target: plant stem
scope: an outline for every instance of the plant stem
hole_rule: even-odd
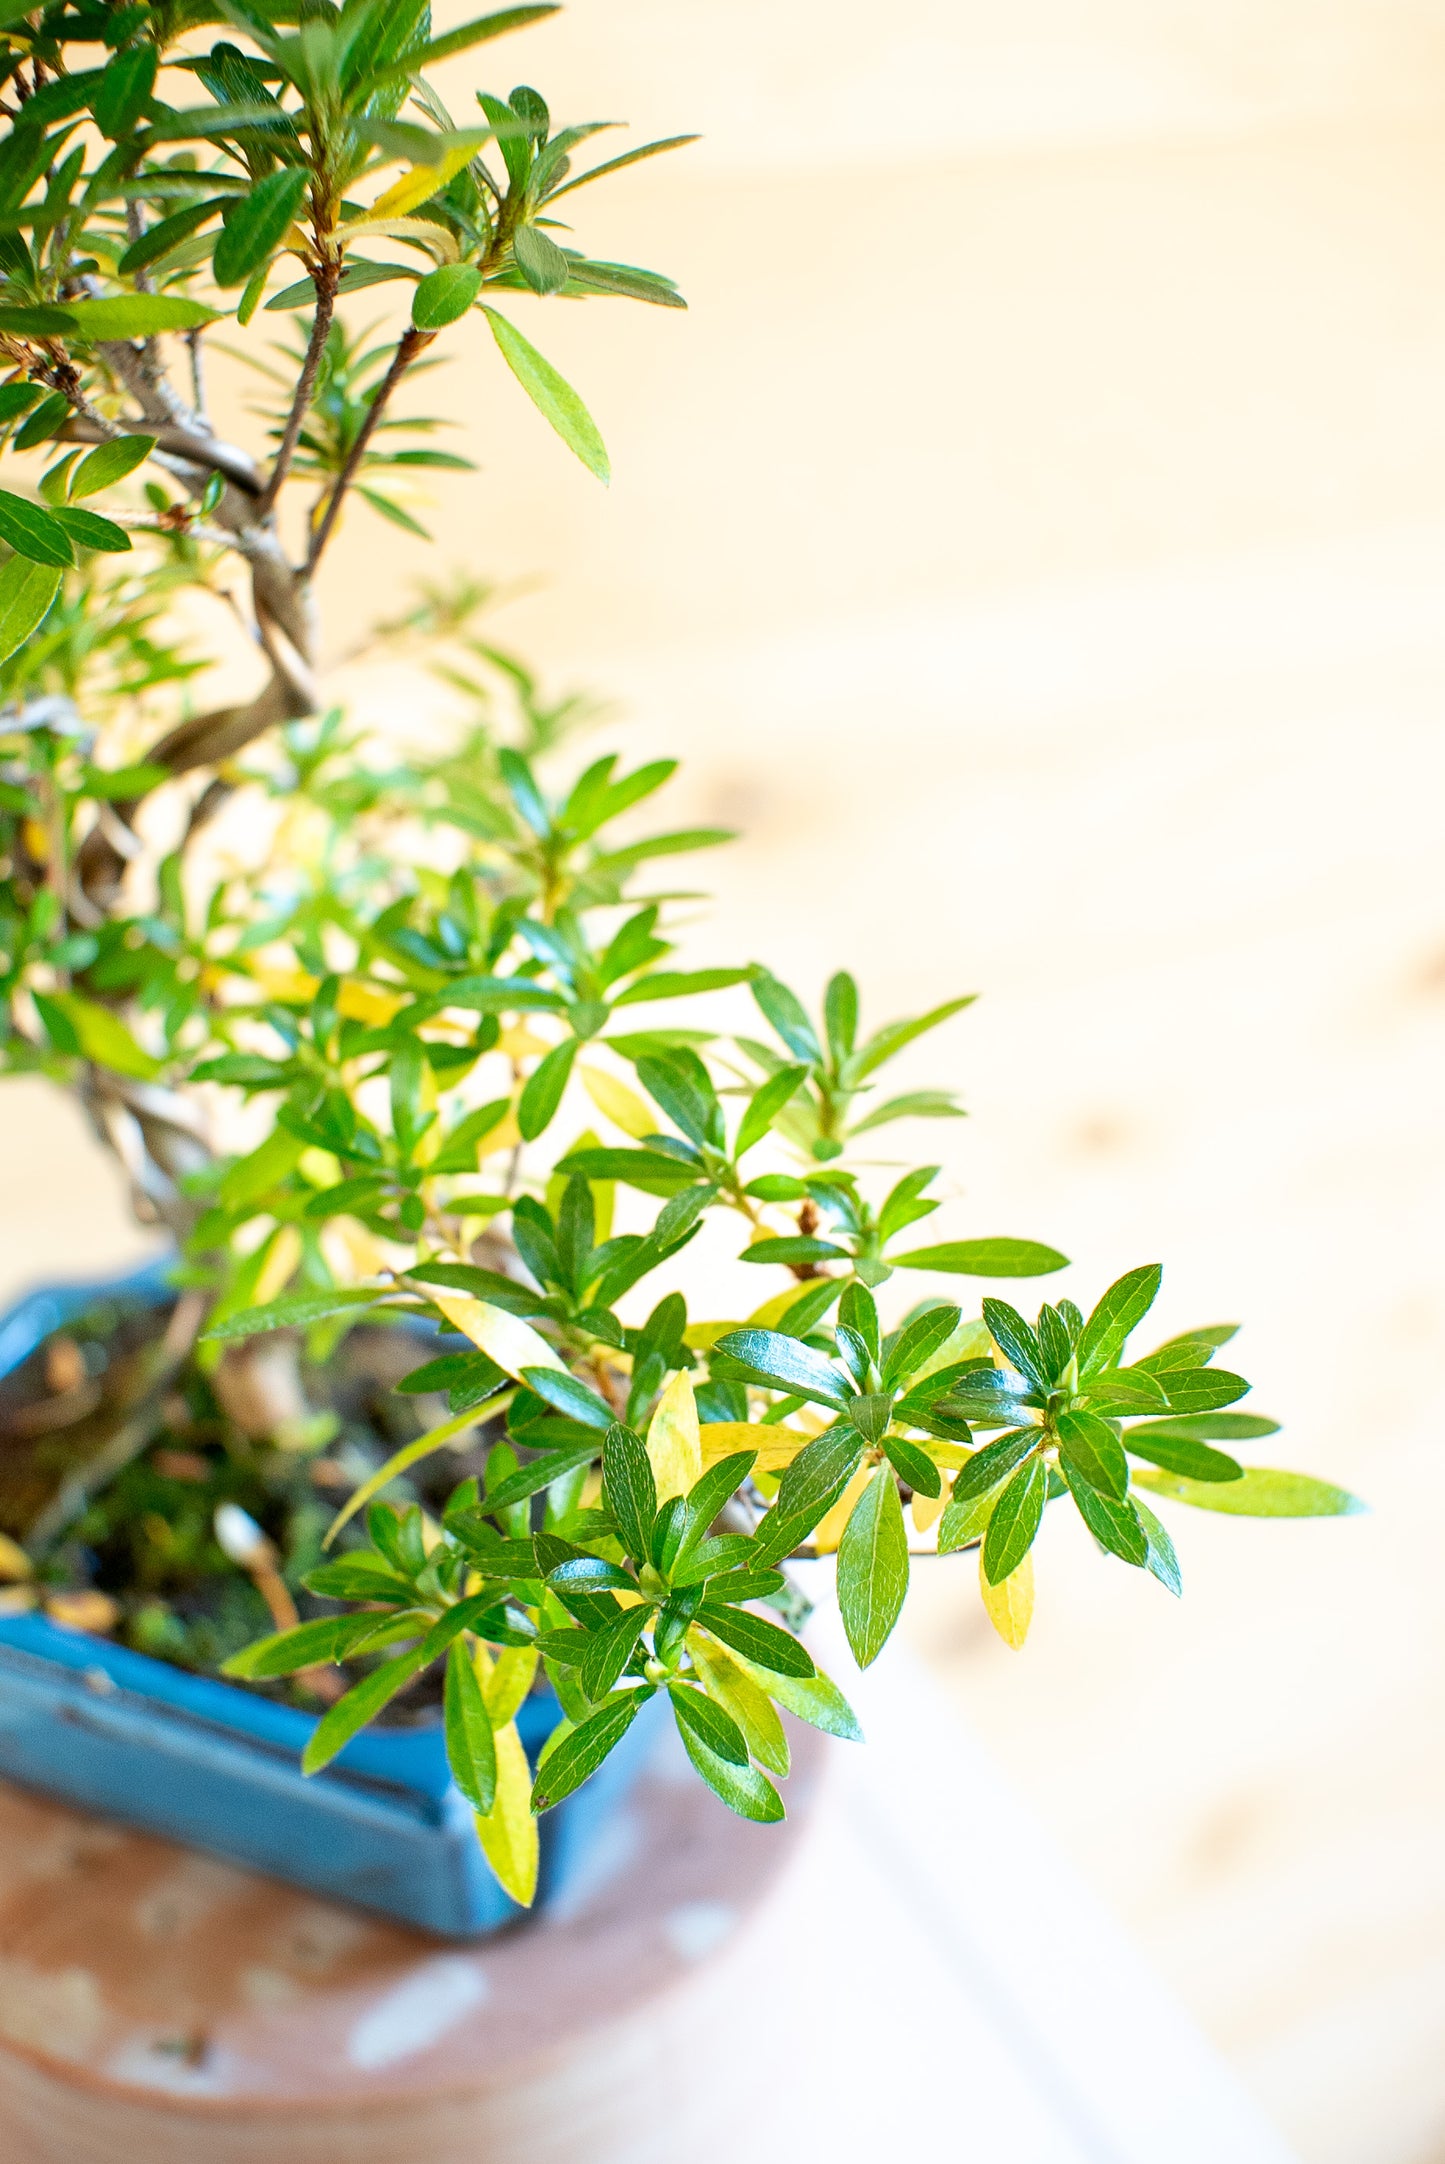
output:
[[[378,389],[333,487],[320,523],[312,540],[306,564],[306,575],[313,573],[335,526],[343,499],[361,465],[370,442],[398,382],[417,355],[433,342],[435,334],[409,326],[399,341],[386,375]]]
[[[260,499],[259,512],[263,516],[269,513],[288,474],[314,390],[334,311],[335,297],[342,266],[338,259],[322,261],[312,274],[316,292],[316,308],[302,370],[267,485]]]

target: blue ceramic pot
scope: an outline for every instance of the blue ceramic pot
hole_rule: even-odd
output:
[[[321,1774],[303,1778],[298,1761],[316,1720],[296,1709],[27,1613],[0,1617],[0,1775],[314,1890],[452,1937],[484,1936],[520,1913],[492,1875],[477,1841],[470,1807],[450,1779],[440,1718],[405,1728],[364,1732]],[[541,1820],[540,1905],[565,1891],[645,1762],[653,1729],[650,1706],[597,1776]],[[0,1317],[0,1376],[12,1370],[50,1334],[104,1296],[158,1303],[168,1295],[163,1264],[127,1278],[38,1289]],[[523,1744],[534,1760],[560,1711],[549,1693],[527,1699],[517,1719]]]

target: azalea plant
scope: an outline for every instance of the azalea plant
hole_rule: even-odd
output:
[[[1029,1629],[1033,1543],[1051,1504],[1076,1515],[1099,1551],[1179,1591],[1176,1550],[1154,1504],[1287,1516],[1353,1507],[1325,1483],[1240,1462],[1276,1423],[1236,1409],[1249,1385],[1215,1360],[1233,1330],[1209,1326],[1136,1350],[1161,1272],[1132,1268],[1089,1304],[1058,1297],[1028,1317],[995,1289],[967,1311],[941,1287],[1059,1273],[1067,1258],[1036,1239],[919,1232],[940,1205],[937,1166],[888,1157],[917,1122],[957,1116],[951,1092],[887,1085],[891,1063],[970,1004],[964,996],[879,1027],[842,971],[812,1007],[764,966],[680,967],[670,863],[726,836],[638,824],[673,763],[566,762],[583,713],[489,640],[475,590],[433,591],[391,635],[420,647],[464,701],[451,737],[404,753],[326,709],[318,684],[314,580],[344,515],[417,526],[417,474],[464,466],[404,396],[448,327],[483,316],[520,429],[543,422],[604,481],[608,455],[587,407],[528,335],[547,308],[603,296],[681,308],[668,278],[582,251],[568,227],[574,191],[686,137],[578,165],[597,124],[556,126],[538,91],[482,92],[459,124],[428,80],[434,65],[553,12],[523,6],[435,35],[423,0],[0,1],[0,359],[7,485],[0,488],[0,1059],[75,1092],[180,1253],[167,1331],[93,1466],[48,1504],[23,1571],[81,1526],[93,1549],[130,1525],[175,1549],[186,1481],[208,1498],[185,1538],[229,1560],[282,1628],[225,1658],[225,1673],[318,1707],[310,1770],[435,1672],[452,1766],[498,1876],[525,1903],[536,1881],[535,1819],[594,1772],[650,1700],[664,1700],[697,1773],[738,1813],[776,1820],[790,1754],[781,1712],[854,1736],[847,1699],[808,1654],[792,1558],[836,1556],[837,1603],[857,1661],[876,1658],[902,1613],[914,1554],[975,1552],[983,1606],[1010,1646]],[[401,1424],[360,1465],[340,1450],[324,1383],[363,1331],[391,1346]],[[253,638],[260,681],[198,711],[174,603],[239,608]],[[235,340],[259,372],[261,440],[248,450],[218,434],[205,401],[208,368]],[[692,1245],[710,1222],[741,1240],[736,1311],[699,1307]],[[281,1543],[265,1511],[303,1489],[313,1521],[329,1486],[324,1537]],[[556,1729],[532,1767],[514,1717],[534,1689],[554,1694]]]

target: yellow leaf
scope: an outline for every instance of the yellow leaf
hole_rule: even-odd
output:
[[[484,1648],[478,1647],[478,1668],[488,1713],[494,1728],[501,1728],[510,1723],[528,1694],[537,1668],[538,1656],[535,1647],[523,1646],[502,1647],[493,1657]]]
[[[786,1734],[771,1700],[746,1671],[713,1639],[694,1628],[687,1635],[688,1651],[709,1695],[727,1711],[740,1727],[753,1757],[781,1779],[789,1773],[790,1757]]]
[[[704,1468],[740,1452],[755,1451],[759,1454],[756,1471],[781,1471],[812,1437],[789,1426],[723,1422],[700,1426],[700,1445]]]
[[[641,1097],[618,1078],[602,1069],[583,1064],[578,1070],[587,1093],[604,1116],[633,1139],[640,1140],[659,1131],[659,1114],[643,1101]]]
[[[659,1503],[688,1492],[700,1477],[703,1469],[699,1422],[692,1384],[686,1371],[677,1371],[660,1398],[647,1432],[646,1447],[653,1471]]]
[[[340,237],[346,245],[357,238],[382,236],[419,241],[435,259],[446,262],[460,261],[461,247],[448,229],[434,222],[402,216],[363,219],[347,223],[341,230]]]
[[[864,1460],[839,1498],[816,1527],[811,1537],[814,1549],[819,1555],[836,1552],[854,1507],[877,1469]]]
[[[450,1293],[427,1287],[427,1295],[455,1327],[491,1357],[502,1370],[520,1381],[522,1368],[541,1366],[564,1372],[569,1372],[552,1347],[525,1321],[496,1306],[464,1294]]]
[[[383,193],[369,208],[368,223],[380,218],[402,217],[425,202],[452,179],[475,153],[476,142],[470,141],[450,147],[435,164],[418,164]]]
[[[1035,1585],[1032,1555],[1027,1553],[1007,1579],[997,1586],[991,1585],[985,1575],[980,1551],[980,1585],[983,1604],[993,1626],[1004,1642],[1014,1650],[1021,1649],[1026,1639],[1033,1614]]]
[[[344,980],[338,991],[337,1011],[340,1016],[377,1026],[385,1026],[406,1003],[405,995],[392,993],[354,980]]]
[[[941,1485],[939,1497],[931,1499],[915,1489],[912,1497],[911,1512],[916,1531],[924,1535],[941,1515],[949,1499],[949,1492],[946,1486]]]
[[[521,1906],[530,1907],[536,1891],[539,1855],[538,1828],[531,1810],[532,1774],[514,1721],[497,1731],[495,1738],[497,1781],[494,1805],[489,1814],[476,1814],[475,1823],[480,1844],[492,1869],[505,1891]]]
[[[543,1056],[555,1048],[552,1041],[541,1037],[527,1027],[526,1023],[518,1023],[505,1030],[499,1039],[498,1048],[505,1056],[514,1061],[519,1061],[525,1058]]]
[[[293,1275],[302,1255],[301,1233],[292,1224],[279,1227],[270,1244],[266,1257],[252,1290],[251,1305],[262,1306],[279,1296]]]
[[[407,1002],[406,996],[354,980],[344,980],[337,991],[337,1011],[342,1017],[384,1027]],[[322,980],[299,969],[259,968],[252,971],[249,983],[266,998],[279,1003],[302,1004],[312,1000]],[[228,981],[217,973],[217,983]]]
[[[0,1534],[0,1579],[12,1581],[25,1579],[31,1575],[33,1567],[30,1557],[22,1547],[8,1536]]]

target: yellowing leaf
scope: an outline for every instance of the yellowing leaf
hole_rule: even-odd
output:
[[[406,1003],[406,995],[391,992],[354,980],[344,980],[338,989],[337,1012],[343,1017],[378,1026],[386,1025]],[[250,984],[266,999],[281,1003],[300,1004],[312,1000],[322,980],[298,969],[260,968],[251,973]],[[214,979],[211,989],[228,980],[217,973],[207,971],[203,976]]]
[[[357,1488],[333,1520],[323,1540],[323,1547],[329,1547],[349,1520],[392,1480],[476,1424],[476,1413],[468,1409],[402,1447]],[[492,1401],[491,1409],[499,1410],[511,1400],[509,1394]]]
[[[659,1116],[624,1082],[602,1069],[583,1064],[578,1070],[587,1093],[604,1116],[633,1139],[640,1140],[659,1131]]]
[[[555,1048],[551,1040],[545,1039],[529,1029],[525,1023],[517,1023],[505,1030],[499,1039],[498,1048],[505,1056],[515,1062],[531,1057],[544,1056]]]
[[[818,1554],[832,1553],[837,1550],[855,1505],[867,1487],[875,1469],[865,1460],[858,1468],[837,1502],[830,1508],[813,1532],[812,1543]]]
[[[348,223],[342,230],[341,237],[347,244],[357,238],[381,236],[419,241],[435,259],[445,262],[459,262],[461,253],[459,244],[447,228],[432,222],[403,216],[368,218]]]
[[[915,1529],[921,1535],[927,1533],[941,1515],[949,1499],[948,1487],[941,1485],[940,1494],[937,1498],[928,1497],[916,1489],[913,1493],[911,1504],[911,1513]]]
[[[368,223],[383,218],[402,217],[426,201],[448,183],[474,155],[478,144],[474,140],[452,145],[434,164],[418,164],[385,191],[369,208]]]
[[[789,1426],[725,1422],[701,1424],[699,1433],[701,1453],[704,1469],[726,1457],[748,1451],[758,1452],[757,1471],[780,1472],[812,1437]]]
[[[568,1373],[554,1349],[525,1321],[497,1307],[464,1294],[451,1293],[428,1287],[426,1292],[447,1319],[507,1373],[520,1381],[523,1368],[541,1366]]]
[[[1022,1649],[1028,1633],[1034,1608],[1035,1581],[1032,1555],[1027,1553],[1008,1578],[996,1586],[990,1584],[984,1572],[980,1552],[980,1588],[984,1607],[994,1628],[1006,1644],[1015,1650]]]
[[[0,1534],[0,1578],[8,1581],[23,1580],[31,1575],[33,1567],[30,1557],[22,1547],[8,1536]]]
[[[275,1234],[253,1288],[250,1304],[258,1306],[267,1304],[285,1290],[302,1257],[302,1240],[298,1229],[292,1225],[284,1225]]]
[[[478,1669],[488,1713],[494,1728],[499,1729],[511,1722],[528,1694],[536,1671],[539,1656],[533,1646],[508,1646],[500,1649],[495,1656],[489,1656],[484,1648],[478,1647]]]
[[[677,1371],[660,1398],[647,1432],[646,1447],[654,1476],[659,1503],[688,1492],[700,1477],[703,1469],[699,1422],[692,1384],[686,1371]]]
[[[520,1906],[529,1907],[535,1897],[539,1856],[538,1826],[531,1810],[532,1774],[514,1721],[497,1731],[495,1738],[497,1777],[495,1800],[491,1812],[475,1816],[476,1829],[483,1852],[502,1887]]]

